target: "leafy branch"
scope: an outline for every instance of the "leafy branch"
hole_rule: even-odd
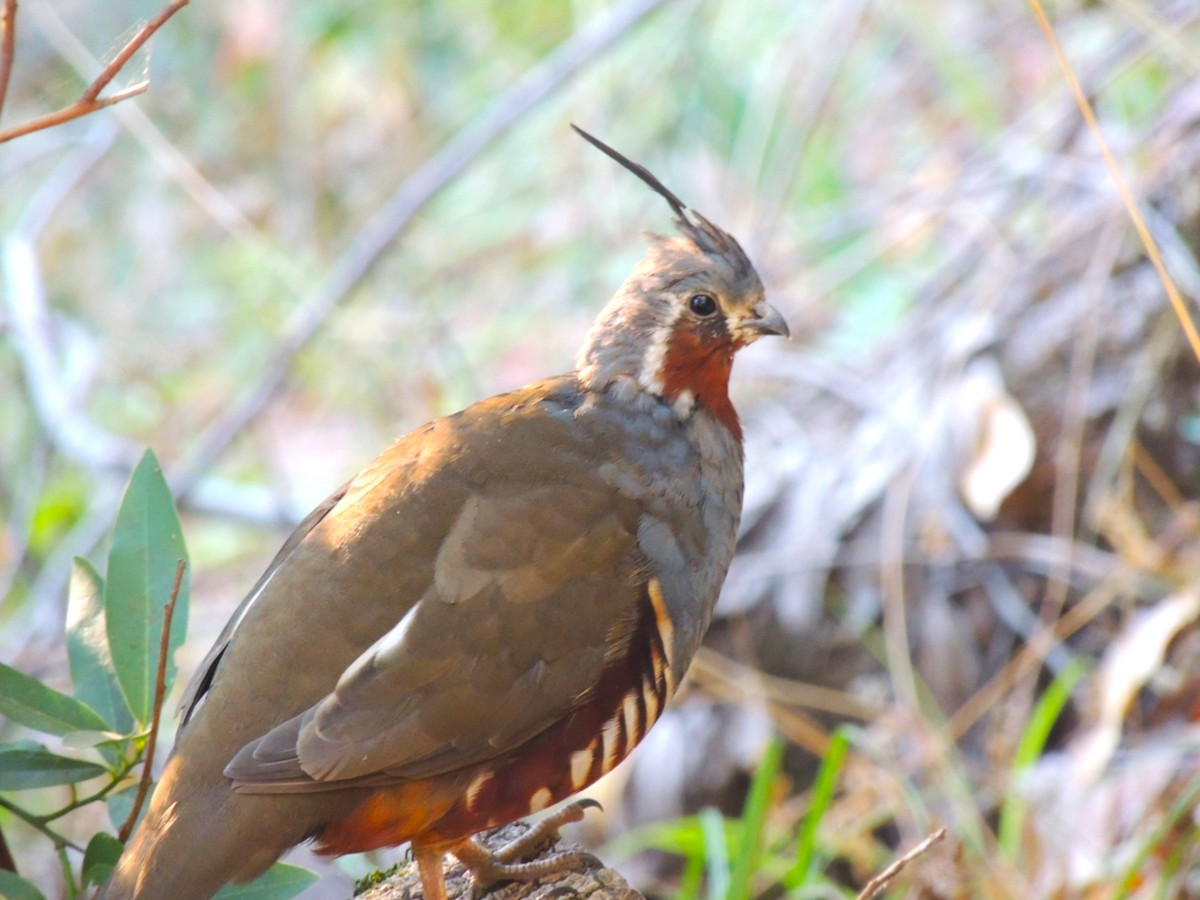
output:
[[[87,561],[76,559],[69,591],[66,639],[73,694],[63,694],[32,676],[0,663],[0,715],[21,726],[62,738],[67,749],[85,747],[92,759],[61,755],[29,739],[0,744],[0,792],[20,792],[40,788],[69,788],[70,800],[48,813],[38,814],[1,793],[0,806],[53,842],[62,864],[68,898],[76,896],[89,885],[103,884],[111,873],[151,791],[164,702],[175,679],[174,654],[185,638],[189,602],[188,559],[178,515],[162,470],[152,453],[147,452],[135,469],[119,506],[104,578]],[[244,892],[262,900],[284,900],[311,884],[315,877],[294,866],[278,865],[252,884],[226,892],[226,899]],[[93,835],[84,849],[52,825],[72,812],[105,801],[117,836],[104,831]],[[0,871],[0,896],[43,897],[36,887],[16,875],[14,864]],[[68,851],[84,852],[77,878]],[[103,778],[99,787],[81,794],[79,786]],[[139,765],[142,769],[135,787],[129,777]]]

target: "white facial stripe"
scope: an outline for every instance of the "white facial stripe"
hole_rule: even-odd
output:
[[[651,336],[638,378],[639,384],[650,393],[661,395],[664,387],[662,376],[670,336],[672,329],[672,325],[663,326],[655,330]]]
[[[643,389],[656,395],[661,395],[664,388],[663,374],[670,338],[682,313],[682,306],[674,305],[670,319],[655,329],[651,335],[638,377],[638,382]]]

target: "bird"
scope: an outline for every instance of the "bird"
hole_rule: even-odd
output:
[[[571,372],[487,399],[408,433],[314,509],[292,533],[225,626],[184,692],[176,742],[143,817],[100,898],[208,898],[227,883],[253,880],[292,846],[312,840],[318,852],[336,855],[410,843],[426,900],[446,900],[444,857],[451,854],[468,868],[477,891],[501,881],[532,880],[595,862],[585,854],[568,852],[529,860],[535,845],[593,804],[581,799],[546,817],[527,837],[495,852],[475,835],[559,805],[613,769],[646,734],[676,691],[709,623],[736,544],[743,490],[742,428],[728,392],[733,355],[762,336],[790,334],[738,240],[684,204],[646,169],[574,125],[579,134],[668,201],[676,233],[647,235],[648,250],[590,327]]]

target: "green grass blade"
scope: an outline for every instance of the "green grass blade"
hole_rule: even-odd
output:
[[[1112,900],[1124,900],[1132,894],[1141,881],[1139,874],[1152,854],[1161,852],[1172,832],[1193,816],[1193,811],[1200,800],[1200,776],[1195,776],[1173,800],[1169,808],[1158,823],[1146,835],[1135,855],[1125,868],[1124,874],[1115,881],[1117,888]],[[1200,831],[1189,823],[1194,835]]]
[[[1032,711],[1014,756],[1012,770],[1016,774],[1032,766],[1041,754],[1050,732],[1078,683],[1086,674],[1086,667],[1077,661],[1064,668],[1039,698]],[[1006,793],[1001,809],[998,831],[998,840],[1001,853],[1009,859],[1016,860],[1019,856],[1021,835],[1027,804],[1017,790],[1010,789]]]
[[[803,821],[799,835],[796,862],[785,878],[783,883],[790,891],[807,883],[816,857],[816,838],[819,825],[830,805],[837,782],[842,770],[849,744],[849,739],[845,730],[840,729],[833,734],[828,748],[822,761],[812,788],[809,809]]]
[[[704,850],[708,879],[708,900],[727,900],[730,883],[730,867],[728,853],[728,838],[725,818],[719,811],[711,807],[706,807],[697,815],[704,839]]]
[[[728,900],[749,900],[754,878],[758,870],[763,850],[763,833],[765,821],[770,808],[773,787],[780,768],[783,752],[783,743],[777,738],[772,738],[765,748],[762,759],[752,781],[742,814],[740,832],[731,866]]]

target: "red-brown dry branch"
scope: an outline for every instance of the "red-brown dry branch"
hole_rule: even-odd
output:
[[[15,53],[15,37],[16,15],[18,0],[4,0],[3,8],[0,12],[0,114],[3,110]]]
[[[103,98],[98,95],[108,86],[129,60],[177,11],[187,4],[190,0],[173,0],[159,14],[145,23],[114,57],[75,102],[54,112],[0,132],[0,143],[37,131],[46,129],[83,116],[142,93],[150,86],[148,79]],[[4,46],[0,50],[0,88],[7,82],[7,71],[2,67],[11,66],[12,55],[7,46],[11,36],[16,0],[5,0],[5,13]],[[0,105],[4,96],[0,92]]]
[[[83,116],[105,107],[110,106],[142,93],[149,87],[149,81],[143,81],[130,87],[102,99],[89,102],[79,101],[46,115],[26,122],[0,133],[0,144],[33,132],[44,130]]]
[[[156,16],[144,24],[138,31],[114,57],[83,94],[80,102],[95,102],[101,92],[112,80],[128,61],[162,25],[180,9],[187,4],[190,0],[174,0]]]
[[[173,587],[163,612],[163,625],[161,635],[155,686],[155,694],[146,752],[137,793],[128,817],[119,830],[118,837],[123,844],[127,841],[137,820],[150,786],[160,724],[161,714],[166,692],[166,670],[169,651],[169,639],[173,615],[181,587],[186,565],[184,559],[178,559]]]
[[[885,869],[869,881],[857,896],[856,900],[871,900],[887,887],[905,866],[926,852],[935,844],[944,838],[947,830],[943,827],[931,834],[917,845],[900,857],[895,860]]]

